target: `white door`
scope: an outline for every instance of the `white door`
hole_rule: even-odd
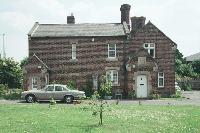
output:
[[[38,84],[37,86],[38,82],[38,78],[36,77],[32,77],[32,90],[37,90]]]
[[[139,75],[137,78],[137,98],[147,98],[147,76],[145,75]]]

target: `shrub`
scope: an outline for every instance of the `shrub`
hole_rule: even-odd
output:
[[[107,80],[105,75],[102,75],[100,83],[99,95],[100,95],[102,99],[104,96],[109,96],[111,93],[112,86],[112,82],[113,81],[109,80],[109,77]]]
[[[193,90],[192,89],[191,82],[190,84],[189,80],[183,80],[182,83],[182,88],[181,89],[189,91]]]
[[[133,99],[137,97],[136,96],[135,90],[132,90],[132,91],[128,93],[128,97],[129,99]]]
[[[67,84],[67,86],[71,89],[77,89],[76,81],[74,80],[70,80]]]
[[[179,90],[179,89],[174,92],[176,93],[170,96],[172,98],[181,98],[181,96],[182,98],[181,93],[182,95],[181,90]]]
[[[20,99],[21,95],[21,93],[12,93],[4,95],[4,99],[15,100]]]
[[[160,99],[161,97],[161,96],[157,90],[155,89],[153,89],[150,95],[150,98],[155,99]]]
[[[0,97],[4,97],[8,89],[7,85],[0,84]]]
[[[81,88],[81,90],[85,92],[86,97],[91,97],[92,96],[94,92],[93,88],[93,84],[92,80],[87,80],[85,84],[85,86],[84,84]]]

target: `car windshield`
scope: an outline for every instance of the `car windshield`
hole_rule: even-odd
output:
[[[63,91],[70,91],[71,90],[68,86],[64,86],[63,89]]]

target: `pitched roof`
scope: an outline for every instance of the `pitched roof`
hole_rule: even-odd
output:
[[[33,58],[36,58],[46,69],[50,69],[49,68],[38,56],[34,53],[31,57],[28,58],[28,63],[24,66],[25,68],[27,64],[28,65]]]
[[[137,31],[135,31],[137,32],[133,34],[138,34],[136,33],[144,30],[145,30],[149,32],[154,31],[155,28],[156,30],[156,31],[160,33],[168,39],[173,43],[173,47],[174,45],[177,46],[177,44],[173,41],[166,35],[158,28],[151,22],[149,21],[147,24]]]
[[[119,23],[100,23],[102,24],[94,23],[76,24],[39,24],[37,21],[35,24],[28,34],[29,35],[32,37],[68,37],[87,36],[125,36],[127,32],[128,31],[129,31],[127,26],[124,22],[123,24]]]
[[[194,54],[186,57],[186,61],[191,61],[200,60],[200,52],[195,54]]]

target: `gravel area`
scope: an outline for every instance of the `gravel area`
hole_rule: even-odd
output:
[[[180,99],[167,99],[151,100],[121,100],[120,99],[119,104],[137,104],[141,103],[139,104],[150,105],[193,105],[200,106],[200,91],[185,91],[181,94],[186,98]],[[0,100],[0,104],[29,104],[24,101],[18,100]],[[114,103],[117,101],[115,100],[108,100],[108,103]],[[50,102],[39,102],[43,104],[47,104]],[[65,104],[63,103],[57,102],[59,103],[57,104]]]

